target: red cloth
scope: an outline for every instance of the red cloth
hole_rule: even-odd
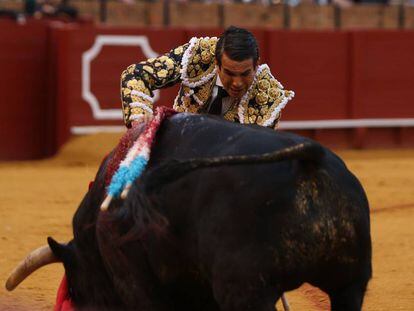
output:
[[[57,293],[56,302],[54,309],[54,311],[75,311],[75,309],[71,300],[69,296],[66,276],[65,274],[61,282]]]

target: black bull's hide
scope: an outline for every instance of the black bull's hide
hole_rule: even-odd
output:
[[[164,122],[159,132],[146,173],[136,182],[126,199],[113,201],[107,213],[98,210],[105,195],[105,170],[111,156],[101,165],[94,184],[83,200],[73,219],[74,239],[66,245],[58,244],[52,238],[48,240],[53,252],[62,260],[65,266],[71,297],[79,308],[149,310],[274,310],[274,304],[283,292],[297,288],[304,282],[308,282],[328,293],[334,310],[360,310],[366,286],[371,274],[371,250],[369,208],[365,194],[359,182],[335,154],[306,138],[255,126],[247,126],[231,123],[210,116],[179,114]],[[258,155],[298,145],[304,143],[317,149],[318,153],[305,148],[278,161],[242,163],[193,168],[182,174],[179,165],[171,173],[167,165],[159,166],[173,159],[183,160],[193,158],[205,159],[228,155]]]

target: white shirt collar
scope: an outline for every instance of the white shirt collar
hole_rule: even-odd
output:
[[[217,76],[216,80],[215,85],[220,87],[224,87],[221,81],[219,74],[217,74]]]

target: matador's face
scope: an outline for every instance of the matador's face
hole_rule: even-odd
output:
[[[237,61],[231,60],[224,52],[221,60],[221,66],[217,66],[218,73],[225,90],[227,91],[232,98],[239,99],[245,94],[252,83],[254,79],[255,74],[257,67],[254,66],[253,58],[241,61]]]

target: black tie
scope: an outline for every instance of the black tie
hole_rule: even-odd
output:
[[[210,114],[219,115],[221,115],[222,109],[222,100],[223,98],[228,96],[228,94],[224,89],[224,88],[219,86],[217,95],[213,102],[211,103],[209,111]]]

